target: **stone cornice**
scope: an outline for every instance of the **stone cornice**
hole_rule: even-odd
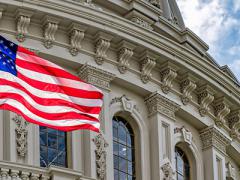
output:
[[[219,130],[215,127],[208,127],[200,132],[200,137],[202,141],[203,149],[204,150],[214,147],[215,148],[219,151],[225,154],[226,152],[226,148],[229,144],[230,146],[231,139],[230,139],[227,137]]]
[[[175,113],[180,107],[180,105],[179,105],[165,97],[160,94],[158,93],[160,92],[155,92],[149,95],[149,96],[145,98],[145,102],[147,107],[149,116],[151,116],[157,113],[163,114],[164,115],[174,120],[175,120]]]
[[[89,83],[106,90],[110,91],[110,83],[115,77],[115,75],[111,73],[101,69],[95,67],[87,64],[84,65],[83,64],[79,70],[79,74],[80,78]]]

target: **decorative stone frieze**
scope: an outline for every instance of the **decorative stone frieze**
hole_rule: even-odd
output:
[[[192,144],[192,136],[193,138],[191,131],[187,130],[184,126],[180,128],[176,127],[174,130],[174,133],[177,134],[177,133],[181,133],[184,141],[185,142],[190,145]]]
[[[214,98],[213,92],[211,88],[207,85],[205,85],[201,87],[198,90],[198,102],[200,106],[199,107],[199,112],[202,117],[204,117],[207,113],[209,110],[209,105],[213,102]]]
[[[70,34],[70,47],[69,52],[70,52],[72,56],[76,56],[79,52],[81,48],[81,43],[84,37],[84,31],[87,29],[83,27],[75,24],[72,24],[69,32]]]
[[[26,41],[25,40],[28,33],[28,29],[30,24],[30,19],[33,14],[34,13],[29,11],[23,10],[20,9],[17,13],[16,15],[17,23],[17,30],[16,39],[20,42]]]
[[[240,110],[236,110],[232,112],[228,115],[227,119],[228,121],[228,125],[231,130],[230,132],[230,136],[234,139],[237,139],[235,138],[239,137],[240,121]]]
[[[181,94],[181,99],[183,104],[186,105],[192,100],[192,93],[196,88],[197,87],[194,77],[188,74],[187,74],[185,75],[184,75],[180,83],[180,88],[182,95]]]
[[[29,180],[30,173],[28,172],[21,172],[20,177],[22,180]]]
[[[98,65],[102,65],[103,64],[105,59],[107,56],[107,54],[106,54],[110,46],[110,42],[112,38],[113,37],[108,34],[100,32],[100,33],[97,34],[95,38],[96,39],[95,52],[95,60]]]
[[[111,73],[95,67],[87,64],[83,65],[82,66],[79,70],[79,74],[80,78],[89,83],[97,86],[106,90],[110,90],[110,83],[115,77],[115,75]]]
[[[43,25],[44,29],[43,28],[44,34],[43,33],[44,39],[44,46],[48,49],[52,47],[53,45],[54,40],[55,42],[55,35],[58,28],[59,21],[60,20],[53,17],[47,16],[46,16],[43,21]]]
[[[175,113],[180,107],[179,105],[163,96],[158,93],[160,92],[155,92],[151,94],[146,98],[145,97],[145,102],[147,106],[149,116],[154,115],[152,114],[160,113],[174,120],[175,120]]]
[[[224,97],[217,99],[214,103],[214,113],[216,117],[215,118],[215,122],[217,126],[222,127],[225,122],[225,117],[230,113],[230,109]]]
[[[27,152],[27,140],[28,132],[27,127],[29,123],[22,118],[21,116],[16,114],[13,118],[12,117],[13,122],[14,120],[17,126],[15,130],[16,134],[16,147],[18,155],[22,157],[26,157],[25,156]]]
[[[149,2],[153,5],[157,7],[157,8],[161,8],[161,4],[160,0],[150,0]]]
[[[145,51],[142,55],[142,56],[141,60],[142,59],[140,63],[141,79],[143,83],[148,83],[152,77],[152,74],[151,73],[153,68],[155,67],[156,63],[156,57],[151,53],[147,51]]]
[[[126,72],[129,66],[129,61],[131,58],[133,54],[134,45],[128,42],[124,41],[122,41],[119,46],[118,65],[117,64],[119,72],[123,74]]]
[[[164,174],[163,180],[174,180],[174,173],[175,175],[173,168],[171,166],[170,162],[169,162],[165,163],[165,164],[161,166],[162,172],[163,170],[163,176]]]
[[[150,23],[149,23],[143,19],[139,17],[135,16],[134,15],[131,19],[131,21],[147,29],[152,30],[154,29],[152,28]]]
[[[99,133],[93,140],[94,144],[95,142],[96,148],[95,153],[96,155],[97,177],[99,180],[104,180],[106,175],[106,149],[108,146],[108,144],[101,133]]]
[[[208,149],[213,147],[225,154],[226,152],[226,147],[230,144],[231,140],[227,137],[215,127],[208,127],[200,132],[200,137],[202,141],[203,149],[204,150]]]
[[[226,165],[226,170],[227,168],[226,175],[226,180],[235,180],[236,176],[235,178],[235,169],[229,161]]]
[[[173,64],[169,62],[167,62],[162,65],[160,74],[161,78],[162,85],[161,86],[162,91],[166,94],[170,91],[172,87],[172,83],[173,81],[177,76],[177,67]]]
[[[130,99],[131,98],[126,97],[126,95],[122,95],[121,97],[116,97],[111,100],[110,105],[117,103],[121,103],[123,107],[123,110],[126,111],[130,112],[131,114],[134,110],[135,111],[139,112],[139,110],[135,102]]]

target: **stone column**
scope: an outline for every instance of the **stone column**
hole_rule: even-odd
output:
[[[152,168],[151,166],[152,173],[151,171],[152,176],[151,179],[162,179],[166,178],[173,179],[174,177],[174,171],[175,167],[174,162],[174,142],[173,138],[174,136],[174,132],[175,112],[179,109],[179,105],[170,100],[163,96],[158,92],[156,92],[149,95],[145,100],[148,109],[150,125],[150,146],[151,162]]]
[[[3,110],[0,110],[0,160],[3,160],[3,122],[4,121],[3,114]]]
[[[207,180],[226,180],[225,163],[226,149],[227,145],[229,145],[231,140],[222,132],[216,127],[209,127],[200,132],[200,136],[202,140],[203,150],[204,171],[204,179]]]
[[[85,175],[95,178],[97,177],[102,180],[104,179],[111,180],[113,179],[113,173],[111,170],[113,166],[112,152],[111,149],[113,148],[107,148],[107,144],[111,141],[110,136],[111,131],[108,130],[111,129],[109,121],[111,121],[110,116],[109,109],[110,97],[109,92],[110,94],[110,83],[115,77],[115,75],[106,71],[87,64],[85,64],[80,68],[79,73],[80,78],[91,84],[92,84],[101,89],[104,95],[103,101],[104,101],[102,110],[100,115],[101,125],[102,138],[98,138],[97,134],[93,132],[89,131],[84,131],[83,140],[84,146],[84,157],[87,157],[84,161],[84,171]],[[99,155],[103,157],[106,151],[106,162],[108,162],[105,169],[98,165],[96,167],[96,154],[99,159]],[[95,148],[104,148],[104,151],[101,155],[97,152],[101,152]],[[98,142],[100,141],[104,141],[104,138],[106,142]],[[99,146],[102,144],[104,146]]]

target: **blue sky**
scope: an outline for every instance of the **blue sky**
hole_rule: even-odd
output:
[[[209,45],[210,49],[208,51],[211,55],[221,66],[227,64],[231,69],[240,81],[240,0],[177,0],[180,9],[186,26],[194,32]]]

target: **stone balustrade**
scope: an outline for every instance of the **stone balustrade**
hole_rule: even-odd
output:
[[[46,168],[36,167],[23,164],[14,163],[5,161],[0,161],[0,180],[93,180],[93,179],[86,177],[83,176],[81,172],[72,170],[72,169],[65,168],[53,166]]]

